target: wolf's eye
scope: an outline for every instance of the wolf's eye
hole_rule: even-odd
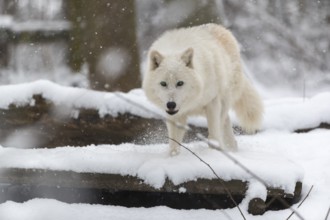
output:
[[[179,87],[183,86],[184,82],[182,81],[178,81],[176,85],[178,87]]]
[[[162,87],[166,87],[167,85],[168,84],[164,81],[161,81],[160,84]]]

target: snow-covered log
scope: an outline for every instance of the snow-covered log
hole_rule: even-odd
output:
[[[235,205],[229,196],[227,190],[229,190],[236,203],[240,204],[244,198],[248,187],[248,183],[240,180],[233,180],[227,181],[216,179],[199,179],[175,185],[168,178],[161,188],[154,188],[149,185],[144,183],[143,180],[133,176],[114,174],[86,173],[78,173],[70,171],[56,171],[36,169],[13,169],[0,169],[0,203],[9,200],[19,202],[23,202],[35,198],[51,198],[70,203],[86,203],[112,205],[119,205],[129,207],[142,207],[165,206],[180,209],[216,209],[233,208]],[[286,193],[283,189],[267,188],[267,201],[257,197],[250,200],[248,209],[249,213],[256,215],[262,214],[267,210],[275,210],[287,208],[291,205],[299,200],[302,188],[301,182],[297,182],[294,193]]]
[[[23,139],[26,148],[32,147],[36,148],[40,147],[75,146],[82,146],[92,144],[118,144],[128,142],[141,144],[161,142],[166,142],[166,129],[163,121],[159,119],[142,117],[128,112],[114,115],[107,114],[101,117],[98,109],[92,108],[83,108],[67,107],[72,103],[67,103],[64,105],[57,105],[50,100],[45,98],[40,94],[34,94],[31,99],[26,105],[18,106],[15,104],[10,104],[8,109],[0,109],[0,135],[1,139],[0,143],[4,146],[13,147],[17,147],[16,142]],[[195,128],[195,132],[206,132],[206,128]],[[193,134],[188,134],[188,138],[193,139]]]
[[[138,145],[132,144],[110,145],[94,145],[79,147],[60,147],[52,149],[25,149],[0,147],[0,200],[12,200],[21,202],[34,198],[53,198],[67,202],[82,203],[80,202],[146,207],[164,205],[176,208],[183,208],[190,209],[201,208],[216,209],[233,207],[234,203],[229,197],[229,192],[233,199],[243,209],[255,214],[261,214],[270,209],[286,208],[299,199],[301,193],[304,170],[298,165],[278,154],[248,150],[241,150],[230,155],[242,164],[256,176],[253,176],[222,153],[210,148],[203,142],[195,142],[185,145],[190,151],[183,150],[180,154],[174,157],[169,157],[167,144]],[[199,155],[209,166],[199,160],[195,155]]]
[[[17,147],[17,143],[25,142],[25,146],[19,147],[51,147],[71,145],[78,146],[93,144],[117,144],[127,142],[140,144],[161,143],[168,143],[166,130],[163,120],[165,114],[148,102],[140,88],[127,93],[114,93],[100,92],[83,89],[60,86],[48,81],[39,81],[30,83],[17,85],[0,86],[0,145]],[[266,109],[262,130],[275,129],[304,132],[317,128],[329,128],[330,122],[329,112],[330,108],[330,93],[322,93],[310,99],[301,99],[297,98],[265,101]],[[186,140],[196,140],[196,132],[206,133],[206,122],[204,118],[192,118],[189,122],[193,129],[186,136]],[[237,127],[234,115],[233,120]]]
[[[42,97],[42,95],[33,95],[32,99],[33,105],[18,106],[12,105],[7,109],[1,109],[0,114],[1,126],[0,126],[2,145],[10,147],[15,145],[16,141],[11,139],[26,139],[31,140],[33,144],[26,143],[27,147],[51,147],[71,145],[72,146],[81,146],[91,144],[117,144],[125,142],[131,142],[136,141],[135,137],[141,136],[149,127],[154,126],[163,127],[163,124],[157,120],[147,119],[127,113],[125,114],[119,114],[115,117],[108,115],[101,117],[96,109],[71,109],[64,106],[56,106],[53,102]]]

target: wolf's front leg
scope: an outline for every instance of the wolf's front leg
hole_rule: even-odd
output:
[[[166,123],[169,137],[170,138],[169,142],[170,150],[170,155],[173,156],[174,156],[180,153],[180,145],[177,143],[182,143],[183,138],[185,133],[186,119],[185,117],[181,117],[183,118],[178,118],[174,120],[174,119],[169,120],[168,119]]]
[[[226,113],[226,115],[222,117],[223,125],[223,131],[224,131],[223,135],[225,144],[229,150],[230,149],[232,151],[237,151],[238,149],[237,145],[237,141],[235,139],[232,126],[228,113]]]

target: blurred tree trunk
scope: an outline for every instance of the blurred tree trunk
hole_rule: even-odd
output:
[[[140,86],[139,61],[136,41],[135,0],[96,0],[92,1],[88,0],[66,0],[68,18],[73,24],[69,46],[70,50],[69,63],[73,70],[79,71],[85,63],[88,65],[91,88],[99,90],[105,90],[112,91],[116,90],[127,91]]]
[[[222,0],[210,0],[206,1],[194,0],[164,0],[142,1],[137,0],[138,4],[136,5],[137,9],[139,34],[139,41],[141,61],[142,63],[146,56],[146,52],[154,40],[167,30],[176,28],[194,26],[209,23],[215,23],[229,25],[227,17],[224,13],[226,10],[226,1]]]
[[[184,0],[190,3],[188,4],[193,4],[193,8],[195,9],[191,14],[187,15],[187,17],[183,22],[178,24],[180,27],[193,26],[200,25],[208,23],[214,23],[223,24],[223,20],[225,16],[224,14],[222,15],[219,14],[219,11],[223,12],[226,11],[222,8],[219,8],[224,6],[222,0],[211,0],[203,2],[197,1],[196,1]],[[178,1],[176,0],[169,0],[169,2],[174,1]]]

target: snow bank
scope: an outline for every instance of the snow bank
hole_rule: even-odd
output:
[[[210,220],[227,219],[225,214],[223,211],[197,210],[191,210],[187,212],[185,211],[172,209],[167,207],[141,208],[128,208],[116,206],[93,205],[87,204],[73,204],[69,205],[65,203],[49,199],[35,199],[21,204],[12,202],[10,201],[0,205],[0,219],[3,220],[78,220],[89,220],[93,219],[102,220],[133,220],[180,220],[184,219],[195,220],[205,219],[205,217]]]
[[[164,144],[148,145],[120,144],[122,145],[105,145],[81,147],[61,147],[53,149],[30,149],[0,148],[0,168],[12,167],[17,168],[30,168],[71,171],[80,172],[105,173],[136,176],[142,179],[146,183],[156,188],[162,187],[167,177],[176,185],[199,178],[203,178],[212,179],[216,178],[210,169],[189,152],[184,150],[180,155],[171,158],[168,153],[168,146]],[[303,171],[300,167],[284,158],[269,153],[252,151],[240,151],[231,155],[267,182],[268,186],[281,188],[289,193],[293,193],[297,181],[302,181],[303,175]],[[209,148],[206,143],[198,142],[186,145],[192,150],[209,163],[220,177],[225,180],[239,179],[249,181],[253,178],[220,152]]]
[[[61,105],[73,108],[88,108],[97,109],[101,117],[107,114],[114,116],[119,114],[128,113],[147,118],[160,118],[165,117],[165,113],[156,107],[147,100],[142,89],[137,89],[133,90],[128,93],[122,93],[120,92],[114,93],[94,91],[85,89],[61,86],[46,80],[41,80],[36,82],[21,84],[0,86],[0,108],[7,109],[11,103],[19,106],[28,105],[33,105],[32,98],[33,94],[40,94],[45,98],[50,100],[57,105]],[[275,129],[293,131],[299,129],[317,127],[321,122],[330,123],[330,92],[325,92],[310,98],[285,98],[265,101],[265,108],[264,121],[262,125],[262,130]],[[206,126],[206,121],[204,117],[194,117],[189,120],[190,124],[201,126]],[[237,123],[235,116],[232,116],[235,125]]]
[[[312,128],[317,127],[321,122],[330,124],[330,92],[324,92],[326,93],[321,93],[311,98],[285,98],[265,101],[266,110],[263,125],[262,127],[264,130],[269,129],[275,129],[292,131],[303,128]]]

